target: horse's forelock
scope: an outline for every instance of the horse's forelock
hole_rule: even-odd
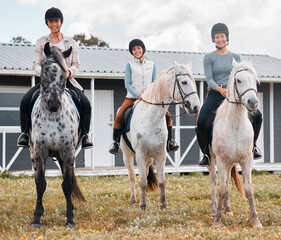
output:
[[[51,47],[51,52],[54,59],[61,67],[66,73],[68,70],[67,65],[66,67],[65,59],[61,50],[58,48],[54,46]]]

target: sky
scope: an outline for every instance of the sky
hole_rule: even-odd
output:
[[[63,12],[64,22],[61,31],[66,35],[71,37],[75,34],[84,33],[88,36],[91,34],[107,42],[111,48],[128,48],[129,41],[135,38],[139,38],[143,40],[148,50],[182,51],[193,52],[209,52],[215,49],[210,36],[211,28],[215,23],[222,22],[228,26],[230,33],[229,50],[239,54],[264,54],[281,59],[281,0],[137,0],[62,0],[58,1],[52,0],[0,0],[1,4],[0,13],[0,24],[1,28],[0,43],[10,43],[13,37],[21,36],[34,44],[39,37],[49,34],[49,30],[45,24],[44,19],[45,11],[51,7],[57,7]]]

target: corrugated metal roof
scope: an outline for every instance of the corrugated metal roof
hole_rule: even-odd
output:
[[[80,59],[81,65],[78,77],[110,76],[111,78],[124,76],[124,71],[127,61],[132,58],[131,54],[125,49],[102,48],[90,47],[79,47]],[[0,74],[15,74],[20,71],[20,75],[26,75],[35,74],[32,70],[32,64],[35,46],[27,44],[18,44],[0,43]],[[174,60],[180,63],[192,62],[192,71],[196,78],[204,78],[203,64],[202,64],[205,53],[199,52],[159,51],[147,51],[146,57],[155,63],[158,71],[159,72],[171,66]],[[267,55],[241,54],[240,55],[242,59],[246,60],[250,57],[252,60],[257,71],[259,77],[264,80],[273,81],[281,81],[281,60]]]

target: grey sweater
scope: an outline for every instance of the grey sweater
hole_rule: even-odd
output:
[[[220,55],[215,51],[205,54],[203,62],[205,78],[206,78],[208,86],[208,90],[212,89],[215,90],[216,86],[226,84],[228,83],[230,73],[232,69],[232,64],[233,58],[238,62],[242,61],[241,60],[239,55],[228,51],[228,53],[224,55]]]

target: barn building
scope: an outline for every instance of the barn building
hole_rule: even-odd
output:
[[[91,101],[93,115],[91,128],[95,147],[91,150],[78,150],[76,167],[90,169],[124,167],[121,152],[116,156],[109,154],[108,149],[112,141],[112,130],[115,113],[125,98],[126,92],[124,85],[124,71],[127,61],[132,58],[129,52],[125,49],[100,48],[88,47],[79,47],[81,67],[80,73],[75,77],[85,90],[85,93]],[[32,69],[32,64],[35,45],[0,43],[0,160],[0,170],[26,170],[31,169],[29,150],[16,147],[16,140],[20,133],[19,122],[19,107],[21,99],[26,91],[38,82],[39,78]],[[258,96],[260,100],[259,108],[263,114],[264,123],[258,141],[258,145],[263,153],[263,159],[254,162],[267,163],[281,163],[281,153],[279,149],[281,141],[281,60],[267,55],[256,55],[240,54],[242,60],[252,59],[261,83],[258,87]],[[196,116],[187,116],[179,106],[172,106],[168,109],[174,117],[174,135],[181,148],[178,151],[167,156],[167,165],[174,168],[197,164],[200,154],[194,131]],[[172,65],[174,60],[180,63],[192,62],[192,68],[201,102],[203,102],[207,89],[202,62],[205,53],[197,52],[151,51],[147,51],[146,57],[155,63],[158,74]],[[57,168],[56,163],[50,160],[46,167],[52,169]]]

